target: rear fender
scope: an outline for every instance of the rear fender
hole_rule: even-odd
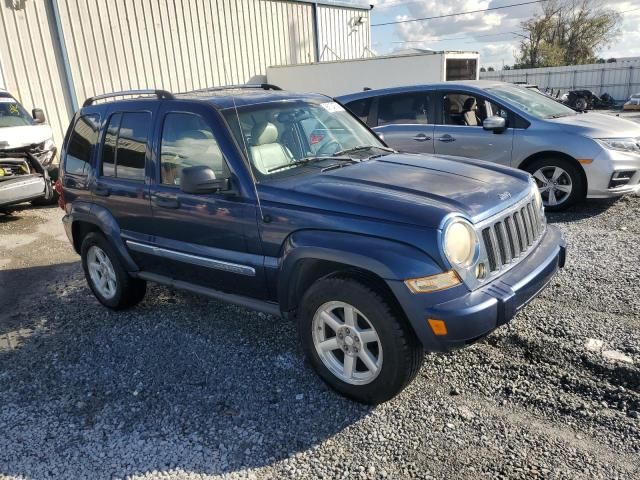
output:
[[[109,211],[103,207],[85,202],[79,201],[75,201],[72,205],[71,209],[65,217],[65,223],[72,227],[75,222],[85,222],[94,225],[100,230],[116,249],[124,263],[127,271],[132,272],[140,271],[138,267],[130,255],[121,236],[121,231],[115,219]],[[74,245],[79,245],[77,238],[73,238]],[[72,232],[77,231],[72,228]]]

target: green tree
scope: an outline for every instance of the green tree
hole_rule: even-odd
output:
[[[619,14],[605,7],[598,0],[549,0],[543,4],[541,13],[520,24],[525,33],[519,47],[519,51],[516,55],[518,68],[528,68],[595,63],[597,59],[597,52],[609,44],[618,36],[621,19]]]

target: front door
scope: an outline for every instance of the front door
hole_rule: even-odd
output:
[[[232,193],[189,194],[181,191],[180,184],[182,170],[189,167],[202,165],[210,167],[218,178],[230,178],[234,183],[225,155],[219,145],[215,133],[223,128],[212,109],[205,105],[184,104],[183,108],[176,102],[161,106],[160,119],[157,129],[156,179],[152,182],[150,194],[155,233],[154,249],[157,259],[154,272],[182,281],[217,290],[260,298],[265,296],[263,264],[263,256],[249,253],[248,233],[257,230],[257,208],[254,200],[245,198],[237,189]],[[142,250],[146,246],[133,246]]]
[[[406,93],[382,96],[378,98],[377,109],[377,123],[373,130],[382,135],[386,143],[395,149],[402,152],[417,153],[434,153],[433,132],[434,128],[429,101],[429,96],[427,92],[411,92]]]
[[[511,166],[511,161],[514,131],[510,123],[509,113],[503,109],[480,96],[470,92],[454,91],[456,92],[441,92],[438,96],[441,113],[439,117],[439,121],[434,130],[434,149],[436,154],[451,155],[479,159],[499,163],[506,166]],[[507,121],[507,129],[500,133],[484,130],[482,123],[485,118],[493,115],[504,116]]]

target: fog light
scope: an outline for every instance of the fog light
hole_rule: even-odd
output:
[[[447,334],[447,329],[446,325],[444,321],[439,319],[432,319],[430,318],[427,320],[435,336],[443,336]]]
[[[461,283],[461,280],[455,271],[451,270],[446,272],[430,276],[417,278],[413,279],[409,279],[404,282],[412,293],[426,293],[441,290],[455,286]]]
[[[485,278],[486,274],[486,268],[485,264],[481,262],[477,265],[475,270],[476,278],[480,280]]]

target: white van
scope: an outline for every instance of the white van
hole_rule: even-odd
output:
[[[33,109],[31,116],[14,97],[4,90],[0,90],[0,210],[6,210],[9,206],[28,201],[38,204],[50,204],[56,200],[53,184],[57,178],[58,168],[55,161],[56,148],[52,138],[52,128],[45,123],[44,111],[37,109]]]

